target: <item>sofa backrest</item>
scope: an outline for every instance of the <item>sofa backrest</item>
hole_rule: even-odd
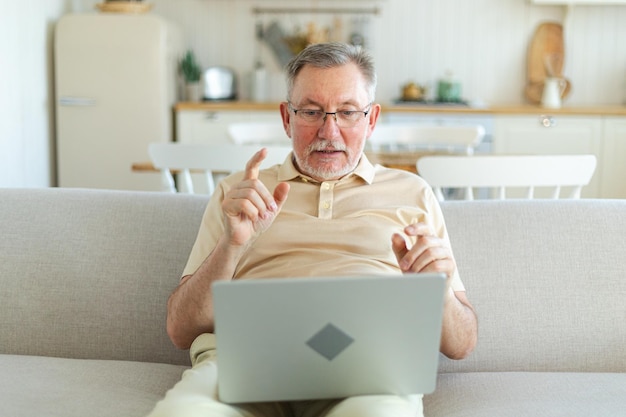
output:
[[[206,203],[206,197],[160,193],[83,190],[50,188],[21,190],[0,189],[0,353],[99,359],[113,359],[182,364],[189,364],[188,354],[175,348],[165,332],[166,300],[177,284],[195,238]]]
[[[479,340],[475,352],[463,361],[441,360],[440,371],[569,371],[626,372],[626,200],[583,200],[530,200],[447,202],[442,205],[459,270],[470,300],[476,308],[479,321]]]
[[[55,189],[0,190],[0,354],[21,354],[98,359],[114,359],[189,364],[187,353],[176,349],[165,334],[166,298],[176,286],[194,241],[207,200],[205,196],[161,193]],[[440,371],[597,371],[626,372],[626,220],[626,200],[582,200],[525,200],[446,202],[442,204],[460,273],[479,318],[479,342],[474,354],[462,361],[441,360]]]

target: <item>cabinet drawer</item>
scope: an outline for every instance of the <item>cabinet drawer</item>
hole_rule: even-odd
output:
[[[275,111],[257,111],[253,112],[241,111],[229,111],[225,110],[215,111],[198,111],[194,110],[186,111],[178,111],[176,114],[176,141],[184,143],[229,143],[227,131],[229,124],[234,123],[252,121],[269,121],[280,122],[280,114],[278,109]]]

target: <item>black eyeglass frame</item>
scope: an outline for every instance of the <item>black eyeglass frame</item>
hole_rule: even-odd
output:
[[[363,113],[365,119],[370,112],[373,104],[373,102],[371,102],[366,106],[367,110],[341,110],[334,112],[326,112],[322,110],[317,110],[302,108],[298,109],[294,108],[292,103],[289,101],[287,101],[289,108],[293,111],[296,116],[299,111],[319,111],[325,114],[322,119],[324,124],[328,115],[333,115],[336,123],[338,123],[337,114],[344,112],[359,113]]]

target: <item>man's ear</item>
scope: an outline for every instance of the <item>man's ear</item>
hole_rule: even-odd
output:
[[[381,109],[381,108],[380,104],[376,103],[371,106],[369,117],[368,120],[368,131],[367,138],[369,138],[374,130],[375,126],[380,115]]]
[[[291,114],[289,111],[289,107],[287,102],[281,102],[280,105],[280,111],[284,129],[288,137],[291,138],[291,129],[290,125],[291,119]]]

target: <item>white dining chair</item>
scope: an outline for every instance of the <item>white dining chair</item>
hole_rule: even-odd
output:
[[[278,120],[275,122],[239,122],[228,125],[227,132],[230,141],[238,145],[280,145],[287,146],[291,145],[290,139],[285,132],[282,122]]]
[[[214,144],[153,143],[149,145],[148,153],[153,166],[161,172],[163,191],[171,192],[196,193],[192,176],[192,172],[197,172],[201,174],[197,180],[201,181],[202,189],[209,195],[213,193],[219,178],[231,173],[244,170],[247,162],[262,147],[253,145]],[[267,167],[283,162],[292,149],[290,146],[262,146],[268,149],[266,159],[262,162],[262,167]],[[176,172],[179,185],[178,189],[172,172]]]
[[[441,202],[445,199],[443,189],[465,189],[465,200],[474,200],[474,188],[485,188],[497,191],[494,197],[498,199],[507,199],[507,190],[514,188],[527,190],[522,196],[529,199],[535,198],[535,189],[546,188],[550,190],[549,198],[580,198],[582,188],[589,183],[595,171],[597,161],[595,155],[487,155],[465,156],[434,155],[421,157],[416,164],[418,174],[432,186],[437,197]],[[563,187],[570,188],[570,193],[564,197],[560,196]]]
[[[377,124],[366,144],[367,149],[375,152],[386,151],[396,152],[405,150],[416,151],[423,150],[432,152],[439,151],[472,155],[475,149],[482,141],[485,135],[485,128],[481,125],[454,126],[434,125],[404,124],[393,123],[389,124]]]

